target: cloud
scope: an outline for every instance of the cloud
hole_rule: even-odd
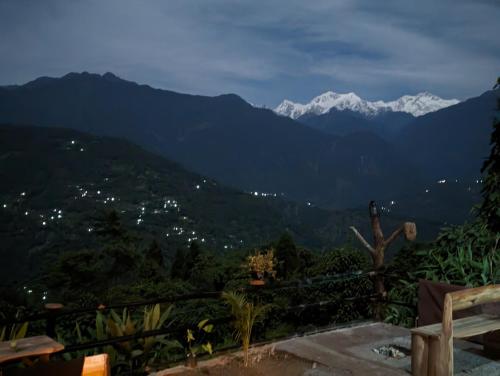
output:
[[[295,100],[306,100],[325,90],[354,91],[368,99],[392,99],[406,93],[428,90],[442,96],[463,98],[476,95],[490,87],[500,69],[500,38],[496,36],[500,7],[493,1],[442,0],[438,2],[427,0],[416,2],[393,0],[381,2],[363,1],[290,0],[246,1],[230,0],[196,1],[187,0],[153,1],[116,0],[103,2],[95,0],[73,2],[50,0],[44,2],[0,0],[0,83],[22,83],[41,75],[62,75],[70,71],[113,72],[125,78],[163,88],[192,93],[214,95],[226,92],[236,92],[254,103],[274,105],[285,97]]]

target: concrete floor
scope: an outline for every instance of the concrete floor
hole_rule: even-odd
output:
[[[410,333],[408,329],[381,323],[371,323],[358,326],[330,331],[314,335],[291,339],[276,344],[275,351],[283,351],[305,359],[315,361],[329,367],[333,371],[333,375],[373,375],[377,376],[410,375],[411,357],[407,356],[399,359],[385,357],[374,352],[373,349],[386,345],[396,345],[407,350],[409,355],[411,346]],[[480,346],[466,341],[455,341],[454,351],[455,363],[455,375],[477,375],[500,376],[500,362],[492,361],[482,355]]]

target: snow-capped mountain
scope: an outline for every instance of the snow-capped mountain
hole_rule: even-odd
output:
[[[333,108],[340,110],[349,110],[361,113],[367,116],[373,116],[383,111],[402,112],[410,113],[414,116],[419,116],[459,103],[458,99],[444,99],[427,92],[420,93],[416,95],[406,95],[396,100],[387,102],[381,101],[370,102],[362,99],[354,93],[340,94],[329,91],[314,98],[307,104],[295,103],[286,99],[274,109],[276,113],[296,119],[305,114],[311,113],[318,115],[326,113]]]

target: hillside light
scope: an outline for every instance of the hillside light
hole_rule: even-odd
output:
[[[370,218],[372,218],[379,217],[380,215],[376,204],[375,201],[370,201],[369,206],[369,210]]]

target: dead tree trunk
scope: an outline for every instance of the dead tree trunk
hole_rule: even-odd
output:
[[[380,216],[374,201],[370,201],[369,208],[373,238],[373,245],[370,245],[354,226],[349,227],[353,232],[370,254],[373,264],[373,272],[372,277],[374,285],[374,290],[379,302],[376,303],[374,315],[376,320],[382,320],[382,304],[387,296],[387,292],[385,288],[383,272],[384,266],[385,251],[389,246],[400,234],[404,233],[407,240],[415,241],[416,235],[416,228],[415,223],[407,222],[399,227],[386,239],[383,234],[380,222]]]

